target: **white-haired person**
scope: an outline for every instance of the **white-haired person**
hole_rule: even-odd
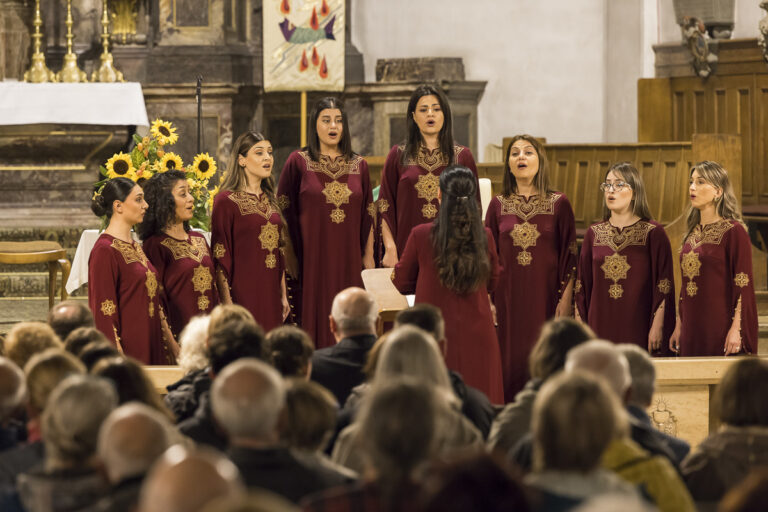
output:
[[[181,379],[167,386],[167,393],[164,399],[165,404],[174,414],[178,422],[182,421],[193,415],[198,405],[198,396],[204,391],[209,390],[211,381],[208,369],[210,364],[207,346],[210,319],[210,315],[201,315],[192,318],[180,334],[179,339],[181,348],[178,359],[178,363],[183,375]]]

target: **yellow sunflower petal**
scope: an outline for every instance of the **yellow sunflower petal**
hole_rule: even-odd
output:
[[[107,162],[105,166],[107,170],[107,175],[110,179],[120,177],[129,177],[128,175],[135,172],[130,155],[121,152],[112,156]]]
[[[192,167],[195,172],[198,179],[203,180],[208,180],[216,173],[217,167],[215,160],[207,153],[203,153],[196,155],[193,161]]]
[[[159,145],[172,145],[178,140],[178,136],[176,132],[176,129],[171,122],[160,120],[162,119],[156,119],[152,124],[150,131],[153,137],[157,140]]]
[[[172,152],[166,152],[160,160],[158,166],[158,172],[165,172],[169,170],[177,170],[184,171],[184,165],[182,160],[180,156]]]

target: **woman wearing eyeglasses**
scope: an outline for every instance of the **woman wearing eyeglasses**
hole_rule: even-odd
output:
[[[618,343],[633,343],[655,355],[666,355],[669,338],[675,326],[673,263],[670,242],[662,226],[653,220],[647,202],[643,182],[636,168],[628,162],[613,164],[600,187],[604,194],[604,221],[590,226],[585,235],[581,250],[578,276],[575,287],[577,316],[591,327],[599,337]]]

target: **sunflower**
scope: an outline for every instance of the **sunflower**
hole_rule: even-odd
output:
[[[178,140],[178,136],[176,133],[176,128],[172,127],[172,123],[158,119],[156,119],[152,124],[150,131],[153,137],[157,140],[159,145],[172,145]]]
[[[202,153],[195,156],[191,169],[196,175],[199,180],[208,180],[215,174],[217,167],[215,160],[207,153]]]
[[[180,156],[172,152],[166,152],[160,160],[158,166],[158,172],[165,172],[169,170],[182,170],[183,172],[184,167],[183,162]]]
[[[126,177],[133,179],[132,176],[135,175],[135,170],[132,163],[131,156],[122,152],[115,154],[107,161],[106,165],[107,175],[109,178]]]

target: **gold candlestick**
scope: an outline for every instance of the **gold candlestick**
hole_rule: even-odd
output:
[[[107,0],[103,0],[103,10],[101,23],[103,28],[101,37],[103,48],[103,52],[100,58],[101,64],[99,68],[92,73],[91,82],[124,82],[123,74],[114,67],[113,55],[109,51],[109,42],[110,38],[109,29],[109,21]]]
[[[33,24],[35,28],[35,32],[32,37],[34,41],[34,50],[30,67],[24,74],[24,81],[33,83],[56,82],[56,76],[51,70],[47,68],[45,61],[45,57],[41,50],[41,43],[43,36],[41,31],[42,21],[40,10],[40,0],[36,0],[35,5],[35,14]]]
[[[72,44],[74,37],[72,32],[73,20],[71,12],[71,0],[67,0],[67,16],[66,20],[67,32],[67,52],[64,56],[64,64],[61,71],[57,72],[57,79],[61,82],[87,82],[87,76],[85,72],[80,69],[77,64],[77,57],[72,48]]]

